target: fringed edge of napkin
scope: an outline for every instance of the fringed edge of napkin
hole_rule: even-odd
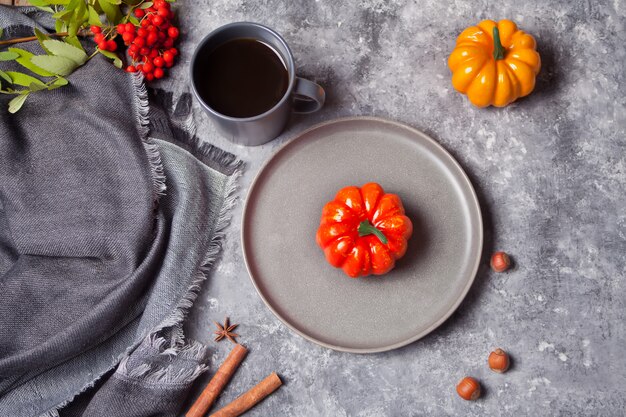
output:
[[[149,119],[148,115],[150,109],[147,89],[145,85],[143,76],[140,73],[130,74],[135,92],[134,96],[135,117],[137,122],[138,132],[143,144],[149,162],[153,184],[154,200],[157,201],[159,197],[165,193],[166,189],[166,180],[158,146],[149,136]]]
[[[196,134],[196,127],[193,116],[191,96],[187,93],[182,94],[175,102],[171,93],[158,90],[150,99],[141,75],[133,74],[136,89],[137,105],[142,131],[146,135],[144,144],[154,165],[155,189],[160,196],[165,190],[160,187],[160,178],[165,179],[158,148],[149,135],[155,134],[160,130],[171,131],[175,144],[185,149],[206,165],[223,173],[228,177],[222,204],[213,231],[213,235],[203,260],[187,289],[172,312],[153,329],[147,338],[153,349],[164,350],[159,354],[166,355],[179,356],[197,363],[196,367],[183,370],[177,368],[171,364],[160,366],[146,364],[128,370],[129,355],[124,356],[114,375],[125,375],[130,378],[140,379],[144,383],[155,382],[174,384],[185,384],[193,381],[208,368],[204,363],[208,360],[206,347],[197,341],[186,340],[183,329],[183,324],[200,292],[203,284],[221,252],[225,236],[225,230],[231,220],[230,213],[239,198],[236,194],[239,180],[242,175],[245,163],[234,155],[198,138]],[[151,100],[158,107],[172,113],[168,118],[169,126],[163,126],[167,122],[162,118],[149,116]],[[167,333],[167,338],[162,336]]]
[[[158,147],[149,136],[160,130],[171,130],[175,139],[173,143],[185,149],[204,164],[223,173],[228,177],[222,204],[214,227],[213,234],[203,261],[187,289],[172,312],[153,329],[147,337],[155,347],[160,349],[169,344],[163,351],[163,355],[180,355],[199,364],[194,369],[181,372],[171,365],[161,366],[145,365],[127,371],[129,355],[125,355],[115,373],[142,380],[144,382],[165,382],[171,384],[188,384],[209,368],[201,362],[207,361],[205,346],[199,342],[185,339],[183,324],[200,292],[203,284],[221,252],[225,236],[225,230],[231,221],[231,212],[237,201],[238,182],[243,173],[245,163],[234,155],[198,138],[196,134],[196,127],[193,116],[191,96],[186,92],[175,101],[172,93],[159,90],[149,99],[142,75],[134,74],[133,82],[140,81],[136,86],[138,106],[141,117],[142,132],[147,133],[145,143],[149,152],[156,154],[154,160],[161,169],[155,173],[164,177]],[[151,101],[159,107],[172,113],[168,120],[170,126],[164,126],[165,120],[155,117],[151,118],[149,113]],[[164,189],[159,188],[159,180],[155,179],[155,187],[158,195],[164,194]],[[168,339],[162,336],[167,333]]]
[[[115,368],[115,372],[109,377],[129,381],[146,386],[156,385],[169,387],[182,386],[191,386],[195,379],[208,369],[209,350],[205,345],[199,342],[190,340],[184,343],[172,346],[170,341],[157,333],[153,333],[143,339],[138,346],[134,346],[117,358],[114,365],[103,374],[89,384],[73,397],[60,405],[46,412],[38,417],[60,417],[59,410],[71,403],[77,396],[94,387],[103,377]]]
[[[203,344],[196,341],[191,341],[186,345],[166,347],[169,342],[163,337],[153,333],[144,340],[131,356],[126,356],[120,363],[115,373],[116,377],[136,380],[142,383],[152,384],[156,383],[169,385],[178,384],[190,384],[209,367],[204,363],[208,358],[208,348]],[[157,365],[153,362],[140,360],[142,354],[147,358],[167,358],[167,364],[161,364]]]
[[[172,94],[158,89],[152,98],[163,109],[172,109],[173,113],[170,120],[177,145],[185,149],[206,165],[218,170],[228,176],[223,203],[218,214],[213,236],[203,261],[189,287],[185,295],[180,301],[170,316],[163,320],[153,332],[157,332],[163,329],[180,327],[187,316],[196,299],[207,276],[220,254],[225,236],[224,230],[230,223],[231,218],[230,213],[237,201],[238,182],[243,172],[245,163],[234,155],[200,139],[196,135],[196,127],[193,117],[191,96],[185,92],[175,103]],[[157,130],[171,127],[158,126],[162,121],[158,119],[150,119],[151,127]],[[182,327],[178,334],[183,341]]]

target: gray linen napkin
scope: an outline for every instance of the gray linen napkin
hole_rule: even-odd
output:
[[[184,95],[173,108],[171,97],[159,100],[164,107],[150,106],[141,78],[120,71],[98,56],[69,76],[70,86],[31,95],[20,112],[12,116],[4,110],[9,98],[0,96],[0,416],[54,416],[82,391],[80,398],[60,414],[88,416],[173,416],[178,412],[195,377],[206,369],[207,351],[203,345],[185,339],[181,326],[209,269],[218,254],[241,164],[234,156],[202,142],[194,136],[189,95]],[[25,9],[25,14],[0,6],[0,23],[7,36],[29,35],[43,16],[34,9]],[[19,45],[25,49],[40,52],[36,42]]]

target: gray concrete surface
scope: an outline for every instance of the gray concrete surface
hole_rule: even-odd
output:
[[[207,32],[225,23],[243,20],[257,21],[273,27],[287,39],[295,55],[299,73],[324,85],[329,96],[325,109],[312,117],[294,117],[283,136],[257,149],[233,146],[220,137],[196,104],[198,132],[205,139],[240,156],[248,165],[239,190],[243,199],[257,170],[281,144],[314,123],[348,115],[373,115],[405,122],[429,134],[455,155],[471,177],[481,201],[485,223],[484,263],[466,300],[444,325],[422,340],[390,353],[363,356],[333,352],[308,342],[288,330],[266,308],[254,290],[243,263],[239,236],[242,204],[234,210],[222,257],[207,282],[190,317],[190,336],[207,342],[213,329],[212,321],[227,315],[240,324],[241,341],[250,348],[250,354],[219,401],[222,406],[274,370],[280,373],[287,384],[248,415],[252,416],[408,416],[431,415],[498,416],[624,416],[626,404],[625,275],[626,229],[625,86],[626,2],[622,1],[437,1],[223,0],[205,1],[193,0],[178,3],[183,36],[181,64],[164,86],[179,89],[187,83],[187,66],[194,47]],[[484,18],[510,18],[536,37],[543,65],[534,94],[504,109],[476,109],[452,89],[446,60],[460,31]],[[485,394],[475,403],[464,402],[455,393],[456,382],[466,374],[481,379]],[[505,375],[493,374],[486,366],[487,355],[497,345],[509,350],[515,363]],[[493,274],[486,265],[489,254],[496,249],[509,251],[517,266],[507,274]],[[201,382],[206,382],[231,347],[226,342],[214,345],[214,365]]]

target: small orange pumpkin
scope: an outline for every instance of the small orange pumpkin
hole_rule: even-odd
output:
[[[502,107],[532,92],[535,86],[535,80],[541,66],[540,56],[536,50],[536,42],[532,36],[518,29],[515,23],[509,20],[501,20],[497,23],[491,20],[486,20],[464,30],[457,39],[456,45],[448,60],[448,65],[452,73],[452,84],[457,91],[467,95],[471,103],[479,107],[485,107],[491,105]]]

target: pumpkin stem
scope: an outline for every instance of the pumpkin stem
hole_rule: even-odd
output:
[[[382,244],[387,244],[388,240],[386,236],[378,229],[369,222],[369,220],[363,220],[359,225],[357,231],[361,237],[373,234],[378,237]]]
[[[499,60],[504,59],[504,52],[505,52],[504,48],[501,43],[500,37],[499,30],[497,26],[494,26],[493,31],[494,48],[493,55],[495,60]]]

